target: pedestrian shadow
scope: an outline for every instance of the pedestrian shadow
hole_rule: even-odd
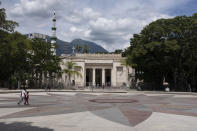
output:
[[[31,125],[31,122],[14,122],[10,123],[0,122],[0,130],[3,131],[54,131],[53,129],[45,128],[34,126]]]

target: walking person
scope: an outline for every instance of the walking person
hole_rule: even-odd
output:
[[[29,104],[29,93],[30,92],[26,91],[25,96],[25,103],[23,104]]]
[[[26,91],[25,87],[21,92],[20,96],[21,98],[19,102],[18,103],[19,106],[21,102],[25,100],[25,95]]]
[[[48,84],[47,87],[47,89],[50,93],[51,87],[52,86]]]
[[[102,87],[104,91],[105,84],[103,83]]]

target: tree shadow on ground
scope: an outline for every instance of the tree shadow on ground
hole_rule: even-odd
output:
[[[0,130],[3,131],[54,131],[53,129],[45,128],[34,126],[31,125],[31,122],[14,122],[10,123],[0,122]]]

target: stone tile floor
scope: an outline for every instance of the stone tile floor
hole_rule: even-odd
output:
[[[30,92],[30,105],[17,105],[19,98],[19,93],[12,93],[0,94],[0,130],[5,131],[41,130],[46,131],[56,130],[86,131],[112,131],[152,131],[197,131],[197,95],[187,94],[187,95],[176,93],[178,94],[172,94],[145,92],[110,93],[99,93],[77,92]]]

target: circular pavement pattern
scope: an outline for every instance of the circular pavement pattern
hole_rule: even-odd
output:
[[[184,97],[180,95],[179,97],[174,97],[174,94],[164,94],[133,93],[121,94],[123,93],[88,93],[76,93],[52,92],[44,93],[46,92],[37,93],[31,92],[30,99],[30,105],[17,105],[19,98],[19,94],[0,94],[0,129],[6,131],[7,127],[16,127],[15,123],[11,125],[5,124],[5,120],[9,123],[10,120],[23,120],[31,122],[35,119],[35,123],[40,124],[38,121],[41,119],[49,120],[48,125],[44,122],[45,126],[51,126],[50,122],[55,125],[56,119],[62,121],[63,121],[61,126],[57,125],[57,127],[61,127],[67,125],[76,125],[80,127],[80,123],[83,128],[84,123],[87,123],[89,129],[89,123],[95,123],[100,122],[105,124],[106,122],[110,123],[114,123],[122,126],[137,127],[146,122],[151,121],[154,117],[154,113],[158,114],[159,113],[167,115],[178,115],[185,116],[189,118],[193,118],[197,117],[197,96]],[[20,130],[24,126],[31,127],[27,124],[23,123],[16,123]],[[194,125],[188,125],[188,127],[192,127]],[[71,120],[73,123],[68,124]],[[106,124],[106,128],[110,126]],[[103,128],[103,124],[99,124],[102,125]]]
[[[132,103],[137,102],[137,100],[131,99],[93,99],[88,101],[92,102],[103,103]]]

